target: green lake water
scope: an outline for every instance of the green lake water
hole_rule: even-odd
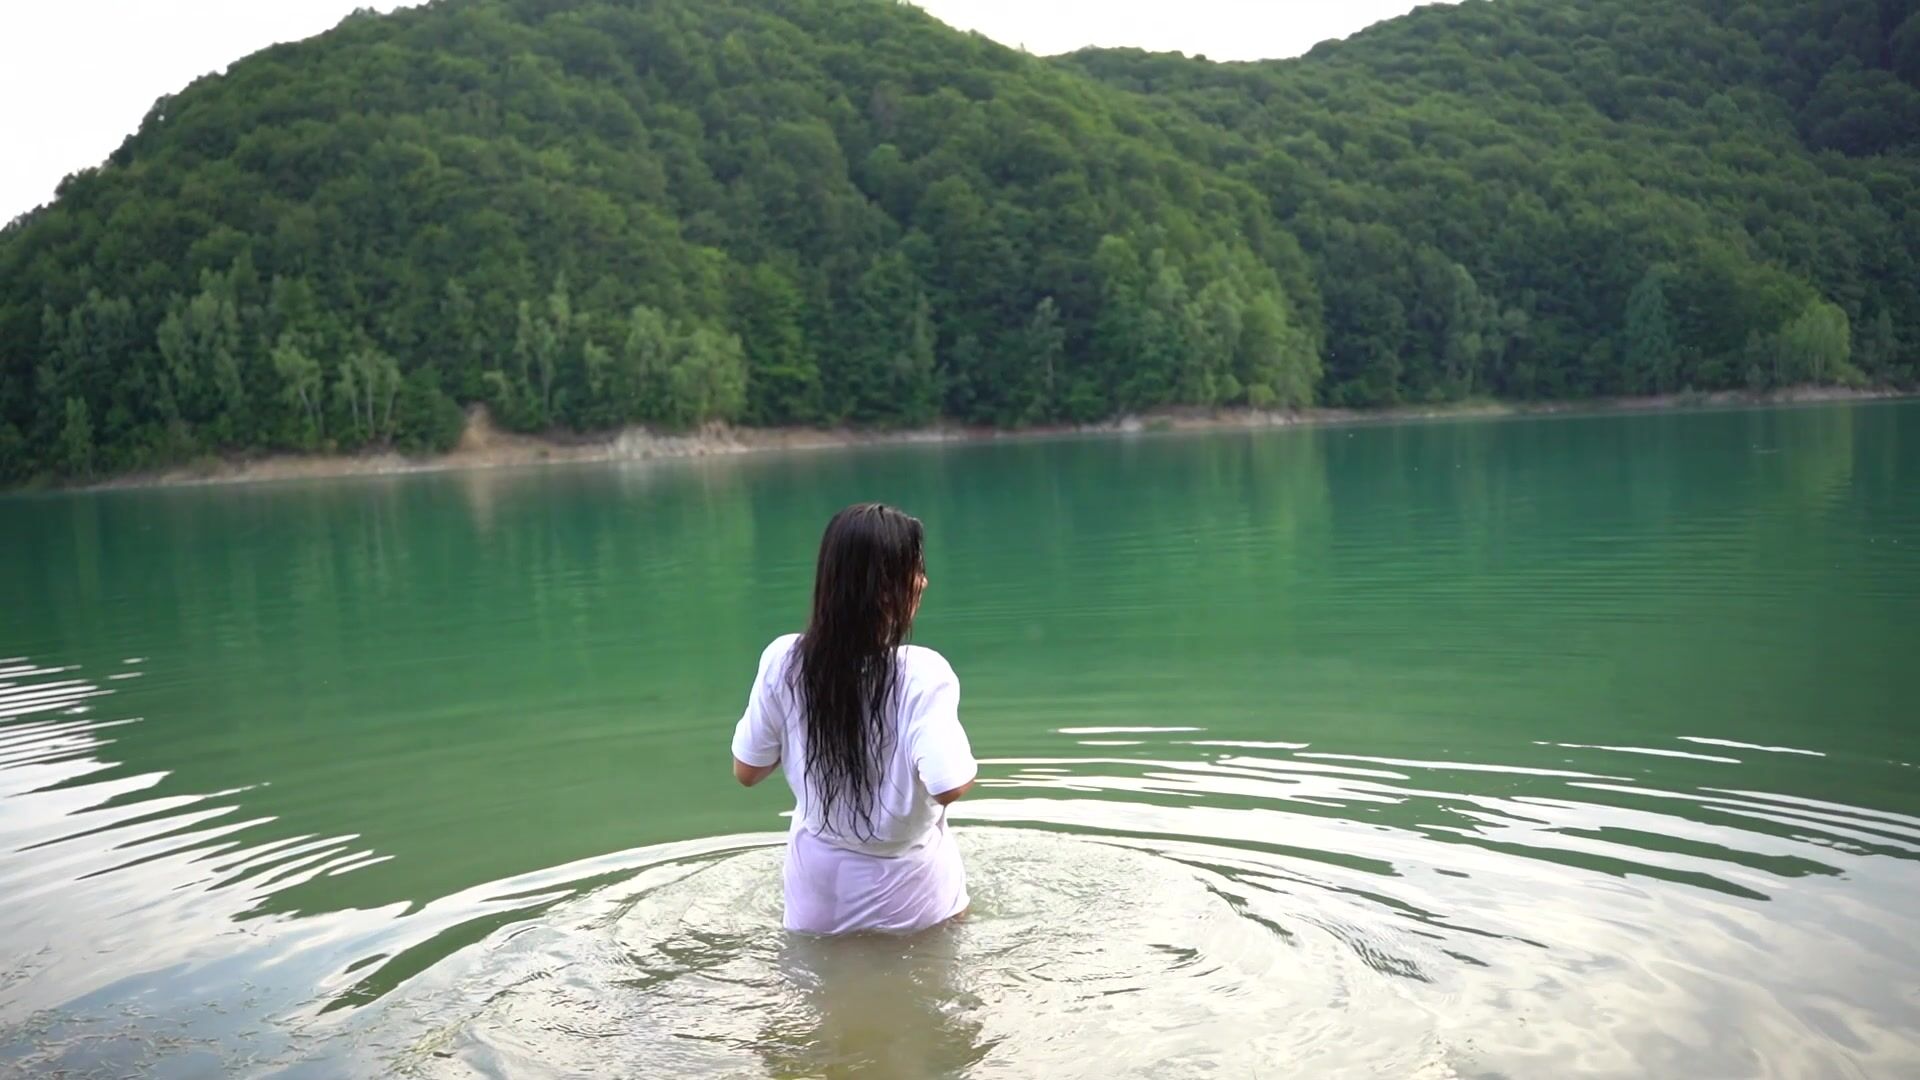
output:
[[[910,446],[733,459],[4,498],[0,512],[0,1075],[282,1076],[1649,1077],[1915,1077],[1920,1058],[1920,405],[1874,404],[1770,410]],[[975,893],[970,923],[917,941],[807,942],[778,930],[783,784],[742,792],[728,777],[727,742],[762,645],[804,617],[816,538],[832,510],[863,498],[896,502],[928,523],[931,583],[915,638],[952,660],[984,781],[955,811]]]

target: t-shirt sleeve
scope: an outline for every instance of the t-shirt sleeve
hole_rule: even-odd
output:
[[[924,679],[918,680],[909,702],[915,713],[910,728],[914,766],[928,792],[937,795],[960,788],[977,777],[977,767],[968,738],[959,718],[959,681],[945,661],[936,657],[927,667]]]
[[[732,742],[732,755],[746,765],[765,768],[780,763],[785,721],[784,711],[771,683],[778,674],[770,670],[778,657],[786,656],[787,651],[780,647],[783,642],[777,642],[764,653],[744,712],[736,726]]]

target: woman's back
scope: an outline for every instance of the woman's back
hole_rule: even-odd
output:
[[[936,652],[916,645],[897,649],[898,686],[894,702],[886,709],[887,735],[870,812],[864,819],[844,800],[829,808],[809,770],[788,768],[785,775],[796,800],[792,829],[808,833],[830,846],[877,855],[899,855],[927,845],[933,839],[944,809],[932,796],[961,788],[974,779],[977,768],[958,715],[959,684],[948,662]],[[793,675],[801,634],[778,637],[762,654],[759,671],[735,736],[733,751],[737,760],[751,763],[807,761],[807,721]]]

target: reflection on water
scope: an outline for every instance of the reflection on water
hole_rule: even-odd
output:
[[[1905,1075],[1920,1070],[1920,799],[1912,723],[1920,593],[1920,409],[1889,407],[821,454],[788,459],[16,500],[1,507],[0,650],[0,1075],[415,1075],[1612,1077]],[[934,586],[922,633],[961,669],[984,786],[955,811],[974,884],[974,918],[916,940],[812,941],[779,931],[779,793],[731,791],[716,763],[751,658],[802,606],[813,538],[831,507],[872,495],[905,503],[930,521]]]

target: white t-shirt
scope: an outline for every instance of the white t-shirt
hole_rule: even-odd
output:
[[[944,809],[931,796],[960,788],[975,778],[978,768],[958,715],[959,683],[951,667],[936,651],[916,646],[902,646],[898,653],[898,690],[896,702],[887,714],[894,731],[882,778],[875,788],[871,839],[865,838],[863,823],[857,837],[841,808],[836,806],[832,825],[822,821],[817,800],[806,778],[806,718],[788,674],[799,635],[788,635],[777,639],[764,650],[745,712],[738,723],[732,743],[733,757],[756,768],[781,764],[796,801],[792,830],[809,833],[833,847],[876,855],[900,855],[931,844],[939,834]]]

